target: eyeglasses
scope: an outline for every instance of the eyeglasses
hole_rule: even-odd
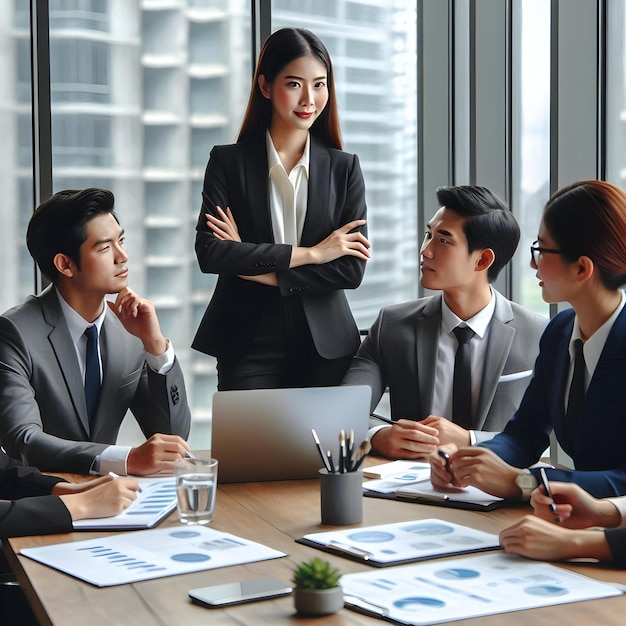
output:
[[[562,254],[563,252],[557,249],[551,249],[538,246],[538,239],[530,246],[531,259],[531,263],[536,266],[538,263],[540,253],[541,254]]]

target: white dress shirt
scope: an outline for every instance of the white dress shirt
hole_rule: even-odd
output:
[[[297,247],[300,243],[306,214],[308,198],[308,186],[310,151],[310,137],[308,133],[302,156],[291,171],[287,173],[274,146],[269,131],[266,131],[266,142],[268,162],[270,212],[275,243],[289,244]]]
[[[492,290],[490,302],[473,317],[465,321],[453,313],[442,298],[442,317],[439,331],[435,381],[431,414],[452,420],[453,373],[456,352],[458,343],[452,329],[460,325],[469,326],[475,333],[470,342],[470,352],[472,376],[472,410],[476,410],[480,393],[481,385],[489,338],[490,325],[495,309],[495,295]],[[375,426],[367,432],[370,439],[380,428],[386,428],[390,426]],[[471,429],[469,433],[471,446],[476,443],[476,435]]]

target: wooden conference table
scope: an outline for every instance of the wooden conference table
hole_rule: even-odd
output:
[[[92,538],[108,534],[91,532],[14,538],[2,543],[41,625],[70,626],[175,625],[291,625],[320,624],[327,626],[369,625],[385,623],[380,620],[345,609],[334,615],[317,618],[302,618],[294,613],[292,596],[216,609],[205,608],[192,604],[187,595],[188,589],[264,576],[274,576],[287,582],[295,565],[314,556],[325,557],[344,573],[368,570],[369,566],[295,543],[295,539],[309,533],[333,529],[320,523],[319,480],[220,485],[218,492],[214,527],[264,544],[289,554],[283,558],[105,588],[98,588],[19,555],[20,548]],[[436,517],[495,533],[530,511],[529,507],[503,509],[484,513],[364,497],[363,526]],[[562,623],[624,625],[626,598],[618,597],[509,613],[453,623],[487,626],[496,624],[546,626]],[[590,563],[566,565],[570,569],[599,580],[626,584],[626,571]],[[175,512],[161,524],[175,527],[178,520]]]

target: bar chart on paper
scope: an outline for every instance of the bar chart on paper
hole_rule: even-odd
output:
[[[73,522],[74,530],[132,530],[153,528],[176,508],[176,488],[174,476],[156,478],[143,478],[137,479],[141,489],[136,500],[132,503],[130,507],[116,516],[105,518],[77,520]]]
[[[23,549],[21,554],[97,586],[111,586],[166,576],[205,570],[287,556],[283,553],[255,542],[203,526],[187,527],[181,526],[117,534],[95,539]]]

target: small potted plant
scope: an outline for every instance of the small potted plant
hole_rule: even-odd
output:
[[[343,607],[343,590],[338,583],[341,573],[327,562],[316,557],[307,562],[303,562],[294,569],[292,581],[295,585],[294,596],[295,607],[298,613],[310,615],[326,615],[337,612]]]

